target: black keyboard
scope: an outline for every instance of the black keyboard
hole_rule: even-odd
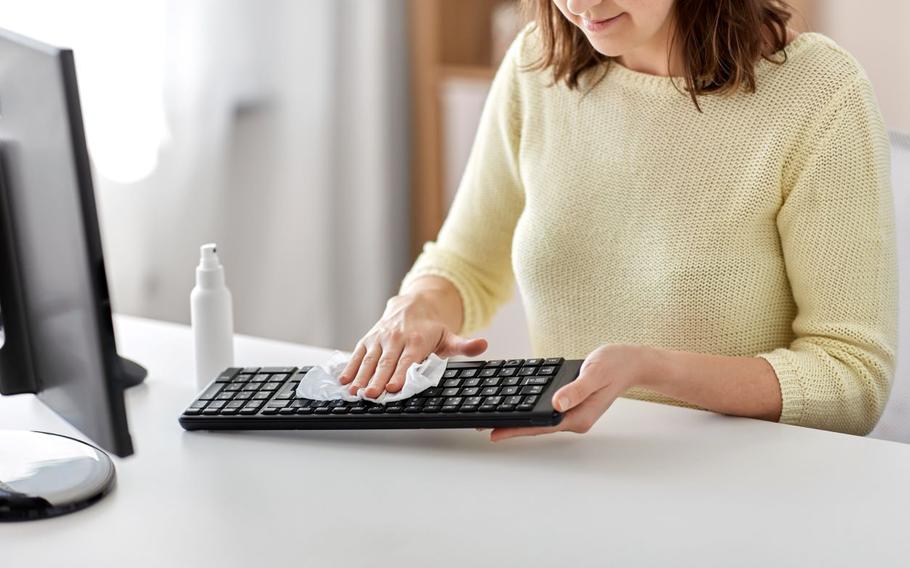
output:
[[[297,398],[295,391],[301,379],[311,367],[229,368],[213,380],[178,419],[184,429],[348,429],[501,427],[557,425],[563,416],[552,408],[551,399],[555,390],[576,378],[582,361],[557,358],[523,359],[476,361],[450,361],[438,386],[430,388],[408,399],[383,405],[365,401],[319,401]]]

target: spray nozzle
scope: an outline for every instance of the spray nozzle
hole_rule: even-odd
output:
[[[212,269],[219,268],[221,265],[217,253],[217,247],[215,243],[209,243],[201,246],[200,250],[201,252],[199,267],[205,269]]]

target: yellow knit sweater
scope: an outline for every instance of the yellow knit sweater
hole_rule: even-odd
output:
[[[486,327],[497,308],[510,298],[516,278],[528,320],[534,357],[582,358],[604,343],[636,343],[674,350],[764,358],[775,368],[782,394],[782,422],[851,433],[867,433],[876,423],[889,394],[896,348],[896,268],[888,141],[869,81],[856,61],[830,39],[815,33],[800,34],[786,49],[786,63],[758,62],[756,93],[700,97],[701,114],[669,78],[638,73],[613,62],[602,81],[575,91],[553,84],[549,72],[524,70],[539,48],[536,33],[528,27],[514,43],[494,79],[463,180],[436,242],[429,242],[402,282],[402,291],[414,278],[429,274],[448,278],[459,291],[464,307],[463,335]],[[635,388],[627,396],[676,404],[681,402]]]

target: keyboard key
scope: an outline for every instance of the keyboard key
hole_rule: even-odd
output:
[[[519,384],[520,378],[518,377],[512,376],[514,377],[509,377],[503,380],[502,384],[505,386],[515,386]]]
[[[351,410],[352,415],[353,414],[362,414],[367,412],[367,408],[364,406],[353,406]]]
[[[385,412],[387,414],[398,414],[403,412],[404,408],[405,407],[399,406],[395,407],[391,406],[387,406]]]
[[[432,405],[436,405],[437,406],[442,404],[443,400],[441,397],[432,397],[427,399],[426,404],[428,406]]]
[[[270,377],[269,376],[268,374],[255,374],[250,380],[250,382],[262,383],[268,381]]]
[[[461,380],[459,379],[448,379],[444,381],[443,382],[443,386],[449,388],[457,387],[461,386]]]
[[[253,395],[252,399],[255,400],[266,400],[269,398],[270,394],[267,392],[258,392]]]
[[[464,405],[467,406],[473,406],[475,407],[480,405],[483,401],[483,397],[477,396],[472,397],[465,398]]]
[[[526,395],[530,395],[539,394],[543,391],[543,387],[539,386],[522,386],[520,392],[521,394]]]
[[[241,400],[245,401],[250,399],[253,395],[253,393],[251,392],[238,392],[237,394],[236,392],[234,399],[237,400]]]
[[[242,401],[235,400],[227,403],[224,408],[235,409],[240,409],[245,403],[246,402]]]
[[[231,382],[234,383],[244,383],[249,382],[253,375],[244,373],[234,376]]]
[[[243,386],[241,390],[249,392],[258,391],[259,389],[262,385],[262,383],[248,383]]]
[[[504,377],[510,377],[515,375],[517,371],[517,367],[506,367],[501,370],[499,376]]]
[[[277,391],[280,387],[282,383],[271,382],[263,384],[261,390],[264,391],[269,392],[273,391]]]
[[[533,395],[531,396],[526,396],[522,403],[523,404],[528,404],[535,405],[540,397],[537,395]]]
[[[279,413],[279,409],[273,408],[264,408],[260,413],[260,414],[267,415],[274,415]]]
[[[513,406],[521,404],[523,396],[519,396],[510,396],[506,397],[503,403],[507,405]]]
[[[541,376],[537,376],[535,377],[529,377],[529,381],[528,384],[533,385],[546,386],[549,382],[551,377]]]
[[[525,364],[528,365],[539,365],[543,363],[543,360],[539,358],[532,358],[534,359],[529,359],[525,360]]]
[[[277,374],[281,373],[286,374],[293,372],[296,369],[293,367],[264,367],[259,370],[260,373]]]
[[[563,357],[557,357],[555,358],[547,358],[544,360],[544,364],[551,365],[549,364],[558,365],[563,361]]]
[[[483,386],[487,387],[492,386],[497,386],[500,384],[501,378],[497,377],[491,377],[483,380]]]
[[[496,406],[484,404],[480,406],[478,410],[481,412],[491,412],[496,410]]]
[[[521,376],[528,376],[536,374],[536,367],[523,367],[519,369],[518,375]]]
[[[462,386],[467,387],[475,387],[480,385],[482,381],[482,379],[475,377],[476,378],[471,378],[463,380]]]
[[[453,397],[459,394],[459,390],[460,389],[452,387],[454,388],[447,388],[442,391],[442,396],[447,397]]]
[[[439,405],[426,405],[421,411],[424,413],[437,413],[441,411],[441,406]]]
[[[331,410],[332,414],[339,415],[347,414],[351,412],[351,407],[343,406],[339,406],[341,407],[336,407]]]
[[[207,408],[219,409],[224,407],[227,403],[223,401],[213,401],[208,404]]]
[[[368,413],[373,414],[382,414],[386,411],[382,405],[375,405],[371,407],[370,407],[368,411]]]
[[[497,368],[484,368],[481,372],[479,376],[482,377],[493,377],[497,374],[498,370]]]
[[[556,368],[555,366],[544,366],[540,368],[539,373],[541,375],[551,375],[555,374]]]
[[[486,362],[485,366],[488,367],[501,367],[505,361],[501,360],[490,360]]]
[[[459,394],[462,396],[476,396],[478,393],[480,389],[477,387],[472,387],[468,388],[462,388]]]
[[[201,410],[209,403],[206,401],[195,401],[190,405],[188,409],[193,410]]]
[[[309,407],[315,408],[319,408],[326,407],[329,403],[331,401],[324,401],[326,400],[319,401],[315,401],[315,400],[310,402]]]
[[[307,415],[312,414],[314,413],[316,409],[311,406],[310,406],[302,408],[298,408],[296,412],[297,415]]]
[[[459,370],[457,369],[448,369],[444,372],[443,377],[444,379],[455,378],[457,377]]]
[[[454,361],[448,363],[447,368],[464,369],[474,369],[479,368],[484,366],[484,361]]]
[[[461,372],[460,377],[463,378],[468,378],[476,376],[478,374],[478,370],[476,369],[466,369]]]
[[[403,409],[405,413],[419,413],[421,412],[421,408],[416,406],[407,406]]]
[[[442,390],[442,387],[431,387],[416,395],[424,398],[436,396],[439,396]]]
[[[229,368],[221,373],[216,377],[215,382],[224,383],[231,382],[232,378],[242,371],[242,369],[236,368]]]
[[[482,405],[491,405],[495,406],[500,404],[504,398],[501,396],[487,396],[483,401]]]
[[[507,366],[520,366],[523,362],[523,360],[519,359],[512,359],[505,361],[504,365]]]
[[[518,386],[510,386],[508,387],[503,387],[498,394],[506,396],[515,395],[518,393]]]
[[[500,388],[496,387],[484,387],[480,392],[480,394],[484,396],[488,396],[497,395]]]
[[[323,415],[331,413],[332,409],[326,406],[322,406],[324,407],[316,407],[314,411],[313,412],[318,415]]]
[[[515,405],[510,405],[502,404],[497,407],[497,412],[509,412],[514,411],[516,407]]]
[[[209,385],[205,391],[197,397],[197,400],[213,400],[219,393],[224,385],[220,383],[214,383]]]
[[[232,392],[240,391],[241,390],[243,385],[240,383],[230,383],[225,386],[223,390],[225,391]]]
[[[215,400],[231,400],[233,397],[233,392],[228,391],[230,392],[222,392],[218,394],[215,398]]]
[[[189,408],[184,411],[184,415],[190,416],[194,416],[199,415],[202,413],[202,409],[193,409]]]
[[[461,412],[476,412],[478,408],[478,406],[476,405],[472,405],[464,404],[458,409],[460,413]]]

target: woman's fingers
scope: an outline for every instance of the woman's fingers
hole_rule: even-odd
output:
[[[602,389],[605,385],[606,377],[599,371],[596,363],[585,365],[576,379],[558,390],[552,397],[552,402],[554,409],[561,412],[565,412],[581,404],[592,395]]]
[[[354,350],[350,359],[339,377],[340,384],[349,384],[354,378],[366,353],[366,348],[362,343],[358,343]]]
[[[403,351],[393,375],[386,385],[387,392],[396,392],[400,391],[404,384],[409,367],[414,363],[422,361],[425,357],[420,357],[414,349],[410,347],[406,347]]]
[[[401,354],[404,346],[399,342],[395,342],[383,346],[382,354],[378,362],[374,373],[368,384],[365,395],[372,398],[378,397],[384,391],[389,380],[398,365]]]
[[[573,432],[582,434],[588,432],[613,403],[618,395],[613,388],[605,388],[598,391],[567,413],[559,425],[551,427],[496,428],[491,433],[490,437],[491,441],[496,442],[515,437],[524,436],[533,436],[561,431]]]
[[[360,388],[365,388],[374,373],[382,352],[381,346],[376,342],[368,348],[353,382],[351,384],[350,393],[355,395]]]

